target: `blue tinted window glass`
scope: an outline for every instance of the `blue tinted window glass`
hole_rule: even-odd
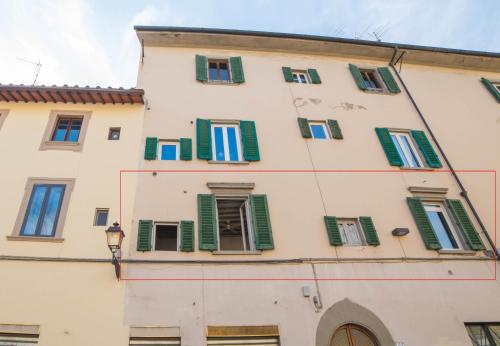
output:
[[[97,226],[106,226],[107,224],[108,215],[108,211],[102,210],[97,212],[95,224]]]
[[[47,190],[47,186],[39,185],[34,185],[31,196],[30,204],[29,205],[26,214],[23,227],[21,231],[21,235],[35,235],[38,222],[45,197]]]
[[[418,161],[416,157],[414,152],[411,147],[407,137],[405,136],[403,136],[401,137],[404,145],[407,150],[411,155],[412,156],[408,158],[410,162],[409,162],[411,167],[419,167]]]
[[[403,166],[408,167],[410,167],[408,162],[397,139],[397,137],[393,134],[391,134],[391,138],[397,150],[399,155],[403,161]]]
[[[225,63],[220,63],[219,66],[220,80],[224,80],[225,81],[229,80],[229,76],[228,65]]]
[[[48,199],[46,204],[44,216],[40,231],[40,236],[53,236],[54,232],[57,221],[58,216],[60,207],[64,192],[64,186],[52,186],[49,191]]]
[[[323,125],[311,124],[310,126],[313,137],[313,138],[322,139],[326,139],[327,137],[326,132],[325,134],[325,129]]]
[[[298,75],[297,74],[293,74],[293,80],[295,83],[299,83]]]
[[[218,73],[217,64],[215,63],[209,63],[209,79],[212,80],[217,80],[218,78]]]
[[[306,76],[302,74],[298,76],[300,76],[301,83],[306,83],[307,81],[306,77],[304,77]]]
[[[69,124],[69,120],[59,120],[58,124],[53,136],[52,140],[55,141],[65,141],[65,139]]]
[[[232,127],[228,127],[230,128],[227,128],[227,135],[229,151],[230,161],[237,161],[239,160],[238,156],[237,145],[236,133],[236,129]]]
[[[441,245],[443,249],[453,249],[458,248],[453,238],[450,237],[450,231],[448,226],[441,212],[430,211],[426,211],[430,221]]]
[[[223,132],[223,128],[221,127],[216,127],[214,128],[215,142],[215,147],[216,161],[224,161],[225,159],[224,149]]]
[[[79,137],[82,121],[80,120],[73,120],[71,123],[71,128],[68,137],[68,141],[73,142],[77,142]]]
[[[177,156],[176,149],[176,145],[170,144],[165,144],[161,146],[161,160],[176,160]]]

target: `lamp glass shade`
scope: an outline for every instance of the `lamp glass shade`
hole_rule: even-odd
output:
[[[119,249],[121,245],[120,242],[123,235],[123,233],[118,223],[114,223],[113,226],[109,227],[106,231],[107,243],[111,251]]]

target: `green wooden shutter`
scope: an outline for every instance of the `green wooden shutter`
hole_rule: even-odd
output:
[[[381,67],[377,69],[379,73],[386,85],[389,92],[394,93],[400,93],[401,91],[397,83],[393,77],[391,72],[390,72],[389,68],[385,67]]]
[[[500,102],[500,92],[491,81],[485,78],[481,78],[482,83],[485,85],[485,86],[495,98],[498,101],[496,102]]]
[[[255,123],[254,121],[240,121],[240,128],[242,140],[243,148],[243,152],[244,160],[249,161],[260,161],[260,158],[258,142]]]
[[[305,118],[299,118],[301,117],[297,118],[299,127],[303,138],[312,138],[312,134],[309,125],[308,120]]]
[[[332,120],[330,119],[326,121],[330,129],[331,134],[334,139],[343,139],[342,131],[341,130],[337,120]]]
[[[476,231],[474,226],[472,222],[468,216],[460,200],[447,199],[447,203],[451,211],[456,222],[459,226],[466,239],[468,244],[472,250],[476,250],[477,251],[486,249],[479,235]]]
[[[147,160],[156,160],[157,156],[158,137],[147,137],[145,143],[145,148],[144,159]]]
[[[352,75],[359,89],[364,90],[368,89],[367,88],[361,73],[359,69],[356,65],[350,64],[349,63],[349,68]]]
[[[191,138],[180,138],[180,159],[183,160],[192,160],[192,142]]]
[[[194,250],[194,222],[192,221],[184,221],[184,220],[180,222],[180,251],[187,252],[193,252]]]
[[[425,210],[420,198],[416,197],[408,197],[407,202],[421,236],[427,249],[433,250],[437,250],[442,248],[437,237],[430,221]]]
[[[380,245],[380,242],[374,225],[371,217],[364,216],[360,216],[359,219],[361,225],[363,229],[365,237],[365,239],[368,245],[376,246]]]
[[[292,69],[289,67],[282,67],[283,74],[286,82],[293,82],[293,78]]]
[[[267,195],[250,195],[250,203],[252,214],[253,223],[253,227],[255,238],[256,249],[261,250],[270,250],[274,249],[274,245],[267,200]]]
[[[203,119],[197,119],[196,123],[197,135],[197,159],[212,160],[211,135],[211,121]]]
[[[153,221],[151,220],[139,220],[138,228],[137,247],[137,251],[151,251],[151,243],[152,233]]]
[[[214,194],[198,194],[198,221],[199,237],[198,235],[199,249],[202,250],[217,250],[217,233],[216,210],[216,200]]]
[[[436,168],[441,168],[442,165],[438,156],[434,150],[432,146],[427,137],[423,131],[419,131],[413,130],[411,133],[413,137],[425,159],[429,167]]]
[[[199,81],[206,81],[208,80],[207,61],[207,60],[206,56],[198,55],[196,55],[196,79]]]
[[[231,68],[231,73],[232,81],[236,83],[241,83],[245,82],[242,63],[241,57],[231,57],[229,60]]]
[[[393,142],[389,130],[386,128],[376,128],[375,130],[385,153],[389,162],[393,166],[403,166],[403,161],[398,152],[396,147]]]
[[[324,216],[324,220],[330,245],[334,246],[338,246],[343,245],[342,239],[340,234],[336,217],[332,216]]]
[[[312,84],[321,84],[321,80],[318,73],[316,69],[308,69],[308,73],[311,80]]]

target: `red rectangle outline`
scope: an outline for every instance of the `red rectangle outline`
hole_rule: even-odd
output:
[[[120,225],[122,225],[122,177],[123,173],[192,173],[286,173],[397,173],[421,173],[425,172],[440,173],[493,173],[494,181],[494,230],[493,241],[496,249],[497,247],[497,195],[496,191],[497,187],[497,183],[496,170],[427,170],[414,170],[410,169],[400,170],[396,169],[386,170],[282,170],[261,170],[226,169],[218,170],[185,170],[181,169],[163,170],[126,170],[120,170],[119,184],[120,198],[120,206],[119,217]],[[120,276],[119,280],[130,281],[496,281],[497,276],[496,255],[494,250],[492,261],[494,270],[494,274],[493,278],[361,278],[260,278],[127,278]],[[120,258],[120,274],[121,272],[123,255]],[[120,244],[122,243],[123,239],[121,239]]]

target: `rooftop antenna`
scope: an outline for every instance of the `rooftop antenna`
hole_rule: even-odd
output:
[[[381,42],[382,40],[382,36],[390,29],[390,25],[389,23],[385,24],[385,25],[377,27],[371,34],[375,39],[377,42]]]
[[[34,80],[32,84],[33,85],[35,85],[38,77],[39,75],[40,70],[42,66],[42,65],[39,59],[38,62],[35,62],[21,58],[17,57],[18,60],[35,65],[36,66],[36,70]]]

